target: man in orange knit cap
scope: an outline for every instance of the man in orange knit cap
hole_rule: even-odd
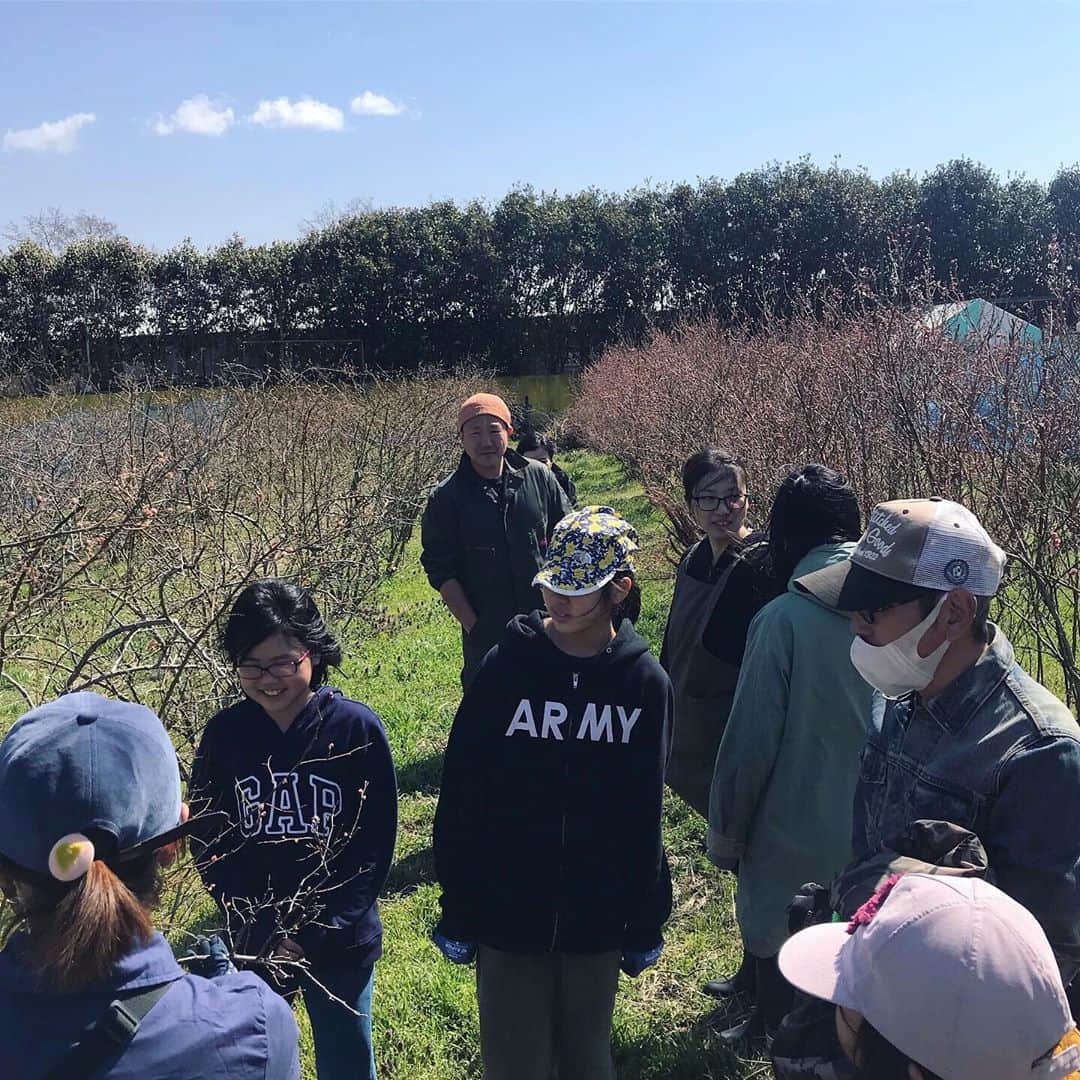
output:
[[[429,497],[421,523],[422,563],[428,578],[462,628],[463,658],[462,685],[467,688],[486,653],[495,645],[508,621],[515,615],[541,607],[540,595],[531,582],[541,566],[554,525],[572,509],[551,470],[508,449],[513,429],[510,411],[503,399],[487,392],[469,396],[458,412],[458,431],[464,452],[455,471],[435,488]]]

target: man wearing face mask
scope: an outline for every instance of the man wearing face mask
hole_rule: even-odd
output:
[[[1037,916],[1054,949],[1075,1015],[1080,1004],[1080,799],[1080,727],[1065,705],[1023,671],[1006,636],[988,619],[990,601],[1001,585],[1006,558],[970,511],[956,503],[936,497],[880,503],[850,559],[798,579],[795,586],[852,616],[851,661],[876,691],[871,731],[862,754],[854,807],[853,848],[855,863],[874,854],[917,819],[948,820],[976,832],[987,851],[994,883]]]

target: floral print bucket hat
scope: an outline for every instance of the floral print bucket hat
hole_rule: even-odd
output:
[[[532,581],[534,586],[541,586],[561,595],[586,595],[600,590],[618,574],[633,573],[633,552],[638,551],[637,534],[632,525],[607,506],[586,506],[566,516],[555,526],[543,565]]]

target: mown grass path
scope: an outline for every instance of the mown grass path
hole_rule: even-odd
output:
[[[339,683],[346,693],[369,703],[384,719],[393,748],[400,783],[400,826],[396,860],[381,902],[386,952],[377,969],[374,1014],[376,1053],[381,1076],[398,1080],[445,1080],[481,1076],[473,970],[446,963],[427,938],[438,914],[431,848],[431,827],[438,794],[442,752],[459,698],[460,645],[456,626],[423,578],[414,541],[401,571],[382,590],[388,625],[370,638],[354,643]],[[615,1052],[619,1077],[697,1080],[770,1075],[760,1056],[739,1060],[718,1044],[711,1001],[698,991],[702,981],[733,970],[739,956],[733,926],[733,878],[714,872],[703,853],[704,826],[678,799],[669,796],[665,810],[665,833],[676,891],[674,914],[665,932],[667,945],[659,965],[633,981],[622,976],[615,1021]],[[663,523],[613,460],[584,453],[565,455],[564,463],[576,480],[581,504],[599,502],[614,506],[639,528],[642,540],[641,572],[644,607],[639,627],[658,651],[671,590],[671,565],[666,561]],[[315,1077],[307,1030],[303,1030],[305,1077]]]

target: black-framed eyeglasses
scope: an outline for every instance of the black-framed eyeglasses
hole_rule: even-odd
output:
[[[716,510],[722,502],[728,510],[733,510],[742,505],[746,498],[748,493],[744,491],[739,491],[727,496],[697,495],[692,496],[692,500],[702,511],[709,512]]]
[[[251,681],[257,680],[265,673],[277,678],[287,678],[296,675],[300,665],[310,654],[310,650],[306,650],[303,654],[293,659],[283,660],[276,660],[270,664],[265,666],[249,661],[237,665],[235,670],[240,679]]]
[[[872,626],[875,622],[876,618],[882,614],[909,601],[897,601],[882,606],[872,610],[861,610],[856,612],[860,619]]]

